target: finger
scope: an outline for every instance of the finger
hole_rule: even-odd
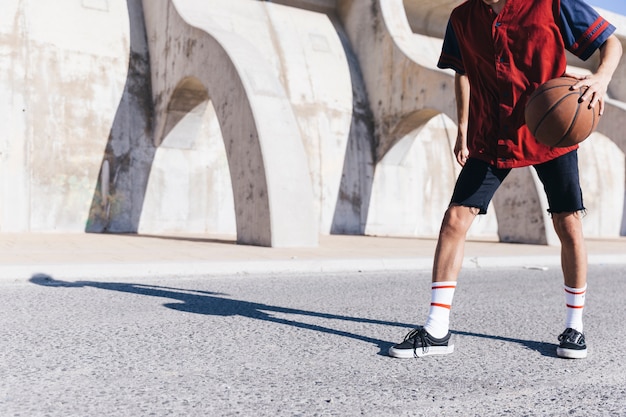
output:
[[[575,90],[580,89],[585,87],[589,87],[592,83],[589,76],[574,76],[573,78],[577,79],[579,81],[570,87],[571,90]]]
[[[570,90],[577,90],[585,86],[585,84],[581,82],[577,82],[577,83],[572,85],[570,88]]]
[[[604,100],[602,97],[599,101],[599,114],[601,117],[604,113],[605,105]]]
[[[586,86],[585,85],[586,89],[580,98],[579,101],[581,103],[587,100],[590,100],[590,106],[591,104],[592,99],[593,100],[596,93],[590,86]]]

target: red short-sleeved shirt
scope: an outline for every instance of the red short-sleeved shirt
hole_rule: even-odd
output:
[[[562,76],[566,69],[565,47],[581,59],[588,59],[616,29],[581,0],[508,0],[501,12],[497,14],[481,0],[469,0],[453,10],[450,17],[438,66],[442,68],[450,68],[461,74],[467,74],[470,84],[470,115],[468,129],[468,146],[471,157],[478,158],[500,168],[509,168],[533,165],[551,160],[576,148],[553,148],[538,143],[525,125],[524,109],[529,96],[540,85],[550,79]]]

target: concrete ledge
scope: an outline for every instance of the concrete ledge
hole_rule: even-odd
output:
[[[432,239],[382,238],[359,236],[322,236],[318,248],[271,248],[236,245],[231,238],[199,236],[152,236],[85,234],[20,234],[0,235],[0,282],[22,282],[38,274],[47,275],[58,279],[111,281],[126,280],[138,280],[161,277],[212,277],[228,275],[326,273],[346,273],[412,270],[427,270],[431,268],[436,241]],[[556,246],[509,244],[490,241],[467,241],[463,267],[469,269],[502,267],[535,269],[560,268],[560,248]],[[626,264],[626,239],[588,240],[589,264]]]

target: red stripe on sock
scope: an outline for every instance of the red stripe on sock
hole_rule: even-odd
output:
[[[439,307],[449,309],[449,310],[451,309],[451,305],[444,304],[438,303],[431,303],[430,305],[435,307]]]
[[[586,290],[576,291],[571,291],[567,289],[565,289],[565,293],[566,292],[570,294],[577,295],[581,295],[586,293]]]
[[[583,306],[576,306],[568,304],[565,305],[569,308],[577,309],[581,309],[584,308],[584,304]]]
[[[433,289],[455,289],[456,287],[456,285],[447,285],[437,286],[433,285],[432,288]]]

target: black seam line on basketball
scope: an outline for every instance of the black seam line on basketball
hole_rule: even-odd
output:
[[[567,131],[561,139],[551,146],[556,147],[565,140],[566,137],[568,136],[576,122],[580,109],[580,102],[578,106],[576,106],[576,111],[573,118]]]
[[[539,121],[535,129],[532,133],[536,138],[536,133],[541,126],[543,122],[560,103],[571,95],[576,93],[577,92],[572,92],[562,97],[548,109],[544,115]],[[561,141],[563,140],[562,138]]]

